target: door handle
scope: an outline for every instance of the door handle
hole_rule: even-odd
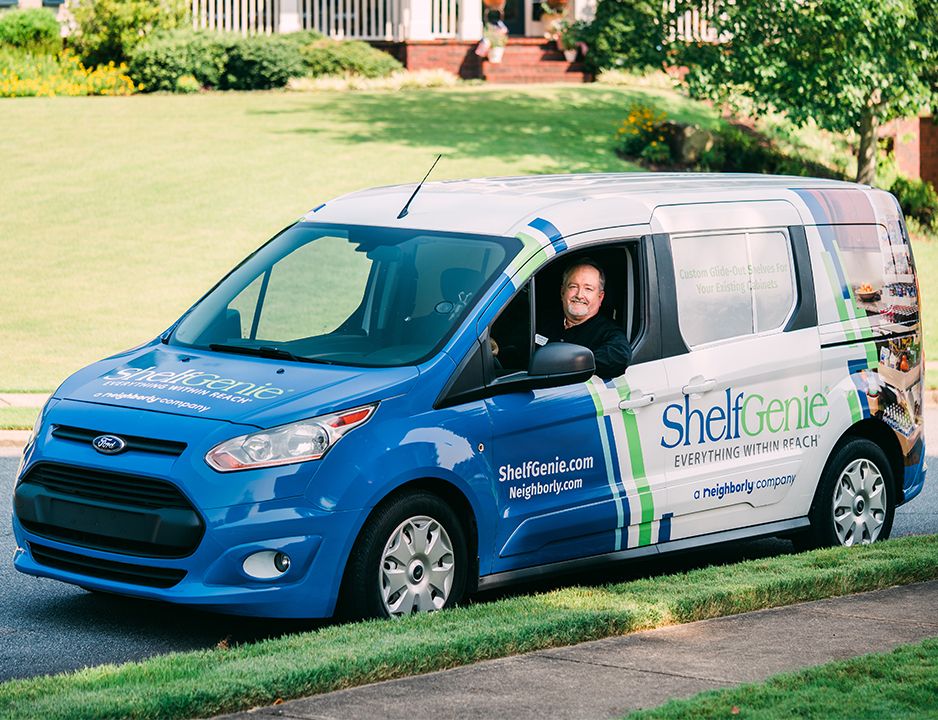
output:
[[[716,379],[708,379],[700,382],[687,384],[688,385],[683,386],[682,391],[685,395],[698,394],[706,393],[714,389],[716,385]]]
[[[622,400],[617,404],[620,410],[630,410],[650,405],[654,402],[655,398],[654,394],[644,394],[634,398]]]

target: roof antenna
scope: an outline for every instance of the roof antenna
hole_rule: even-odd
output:
[[[397,217],[397,219],[402,219],[408,215],[408,210],[411,203],[419,191],[442,156],[440,153],[423,179],[418,185]]]

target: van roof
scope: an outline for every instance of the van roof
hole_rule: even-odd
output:
[[[783,190],[809,188],[818,190],[869,189],[849,182],[790,176],[775,176],[755,174],[657,173],[619,173],[501,177],[427,182],[411,204],[408,216],[398,221],[397,216],[415,189],[415,184],[387,186],[355,192],[325,203],[306,215],[306,221],[397,227],[495,235],[512,235],[535,218],[543,218],[557,226],[564,236],[595,228],[647,224],[656,206],[677,203],[777,199],[784,196]],[[588,210],[580,204],[588,200],[592,202]]]

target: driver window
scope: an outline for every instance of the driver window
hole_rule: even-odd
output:
[[[539,270],[514,297],[490,327],[489,337],[496,377],[528,370],[532,352],[550,340],[560,338],[564,319],[560,292],[564,270],[584,258],[599,265],[605,274],[604,295],[599,312],[625,331],[630,343],[634,343],[640,334],[642,314],[638,312],[640,295],[636,272],[639,244],[633,241],[624,244],[602,246],[563,255]],[[532,332],[532,315],[535,328]]]

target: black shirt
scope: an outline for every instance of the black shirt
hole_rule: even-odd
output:
[[[562,320],[544,333],[550,342],[566,342],[583,346],[589,348],[594,354],[596,369],[596,375],[605,380],[622,375],[631,360],[632,352],[625,331],[605,316],[598,314],[583,323],[565,329]]]

